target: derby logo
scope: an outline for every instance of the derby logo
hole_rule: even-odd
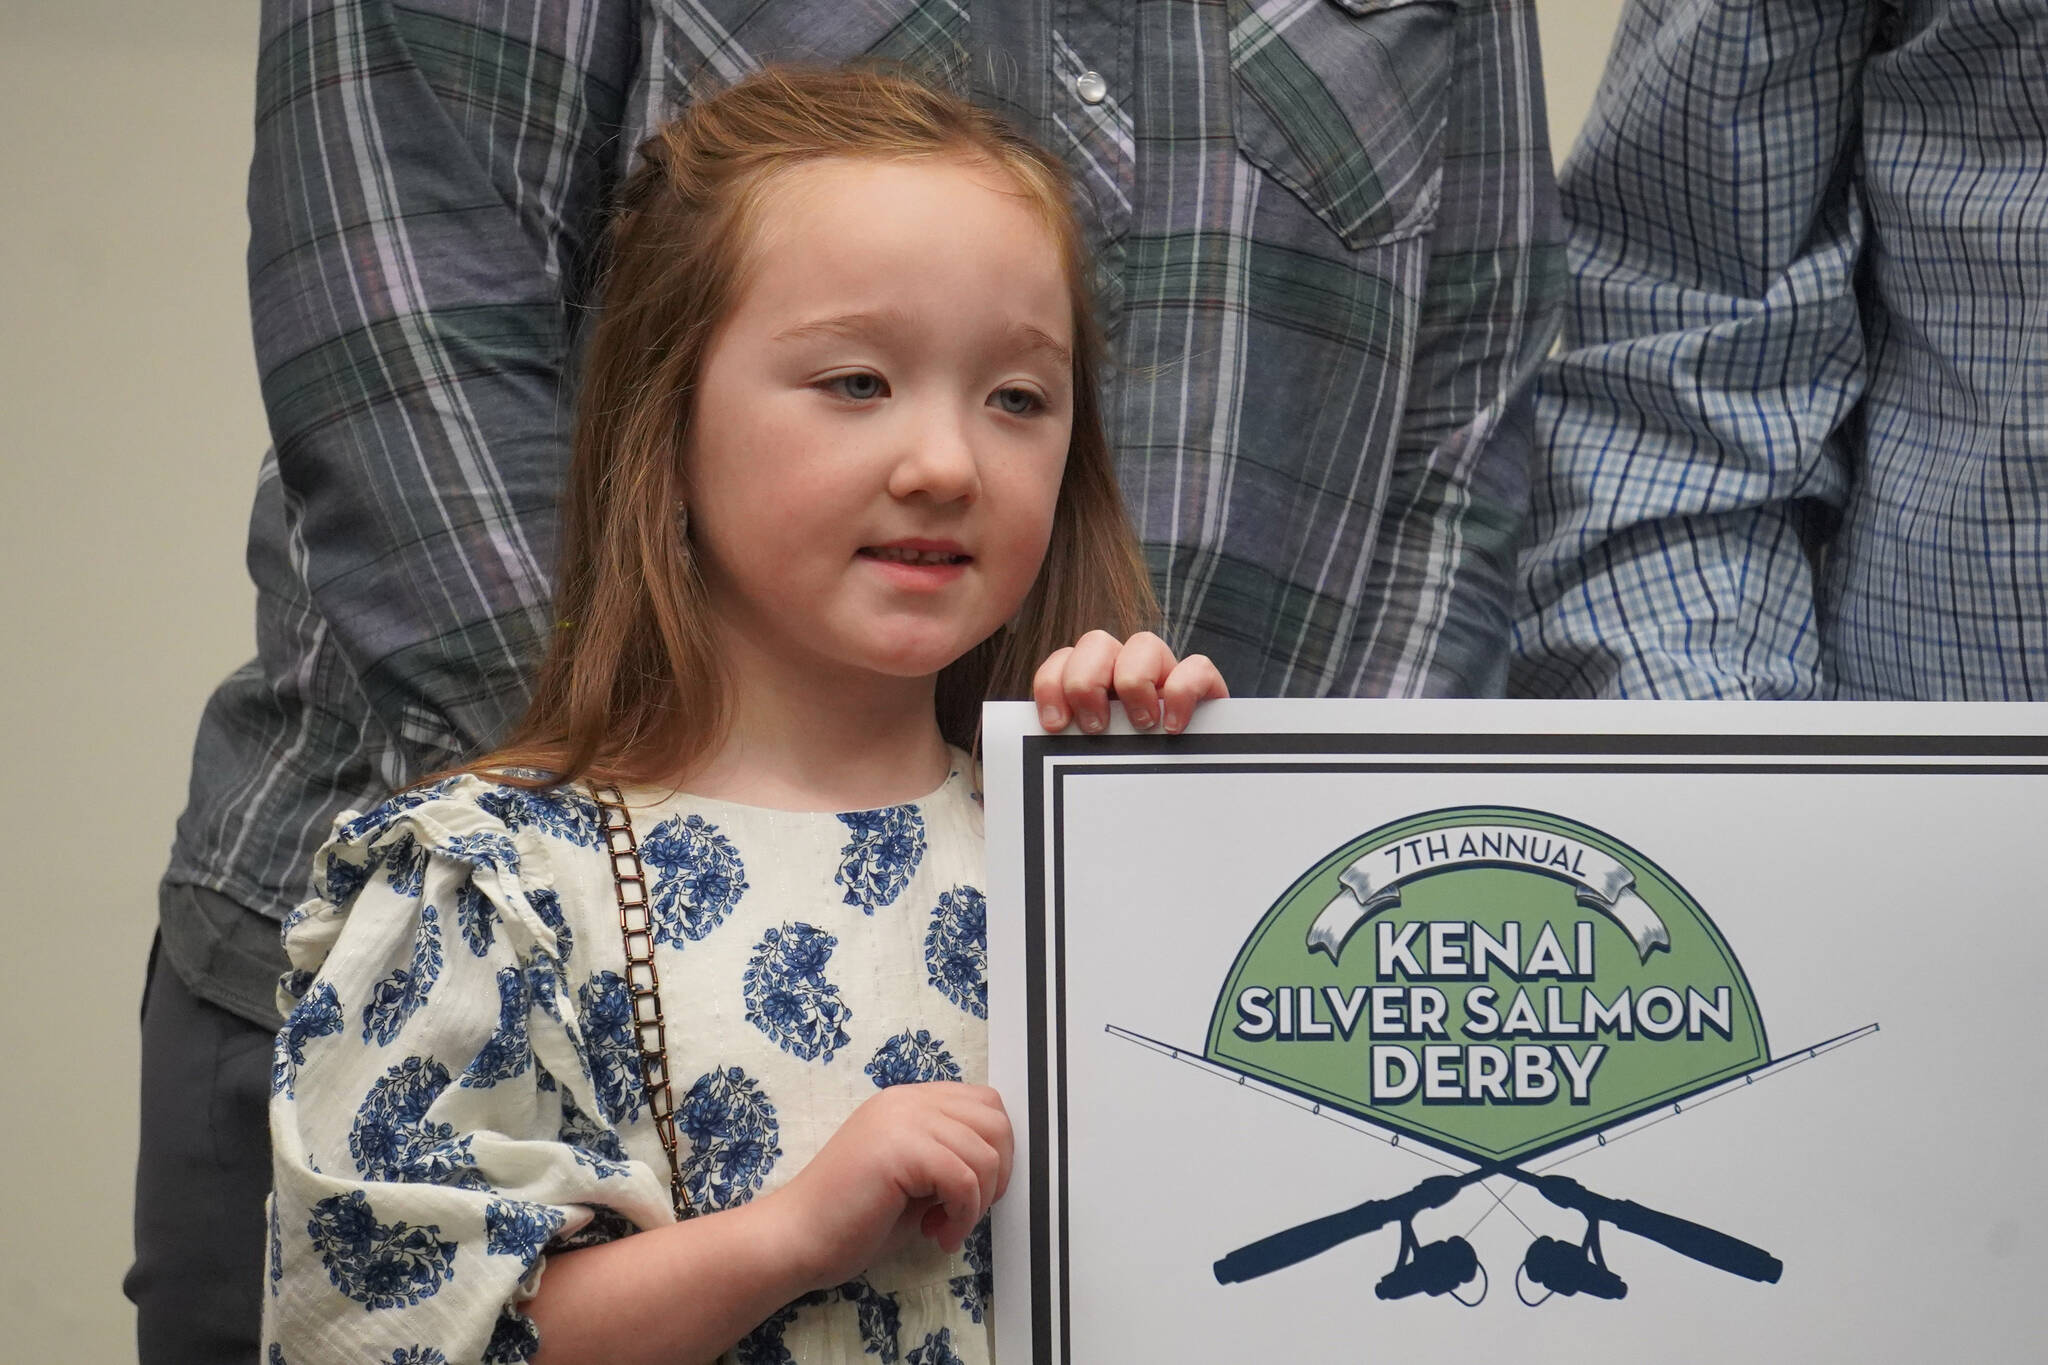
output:
[[[1206,1044],[1206,1058],[1482,1162],[1524,1158],[1766,1064],[1770,1057],[1762,1019],[1740,965],[1714,925],[1682,888],[1634,851],[1576,822],[1530,811],[1461,807],[1377,830],[1325,859],[1282,896],[1252,933],[1218,997]]]
[[[1524,1169],[1532,1159],[1578,1143],[1601,1143],[1620,1125],[1773,1069],[1798,1064],[1877,1030],[1873,1023],[1774,1061],[1751,985],[1729,944],[1696,900],[1652,860],[1601,831],[1553,813],[1477,805],[1429,812],[1375,829],[1332,853],[1298,879],[1259,920],[1223,981],[1200,1056],[1113,1026],[1112,1033],[1276,1093],[1325,1116],[1347,1115],[1462,1158],[1474,1167],[1270,1236],[1217,1260],[1215,1278],[1227,1284],[1271,1273],[1397,1221],[1402,1231],[1398,1261],[1378,1286],[1379,1297],[1455,1293],[1483,1272],[1464,1237],[1418,1243],[1411,1220],[1487,1177],[1508,1176],[1587,1218],[1581,1243],[1537,1237],[1515,1278],[1518,1292],[1621,1298],[1627,1287],[1606,1265],[1598,1237],[1603,1223],[1648,1238],[1712,1267],[1759,1282],[1776,1282],[1783,1267],[1768,1252],[1708,1227],[1589,1190],[1567,1177]]]

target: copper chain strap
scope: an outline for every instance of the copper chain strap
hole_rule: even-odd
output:
[[[627,806],[617,785],[592,783],[588,788],[601,813],[605,844],[615,882],[640,1071],[651,1116],[663,1144],[670,1171],[670,1190],[675,1216],[680,1220],[693,1214],[680,1169],[673,1100],[666,1049],[665,1023],[654,956],[654,938],[643,864]]]

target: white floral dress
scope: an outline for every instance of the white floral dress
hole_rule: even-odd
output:
[[[665,1155],[648,1113],[637,1066],[616,898],[596,805],[580,790],[529,791],[463,775],[343,818],[315,861],[316,894],[287,921],[286,1025],[277,1042],[271,1114],[275,1166],[264,1330],[270,1364],[430,1365],[528,1360],[539,1339],[519,1305],[535,1291],[548,1251],[603,1241],[672,1220]],[[986,1077],[983,818],[965,754],[943,786],[919,802],[848,814],[782,812],[693,797],[627,792],[649,884],[684,1177],[695,1209],[725,1209],[778,1186],[804,1166],[858,1103],[891,1083]],[[725,1359],[744,1365],[855,1362],[985,1365],[990,1355],[987,1223],[955,1257],[928,1243],[850,1283],[793,1302],[737,1344]],[[676,1285],[675,1312],[688,1312],[688,1285]]]

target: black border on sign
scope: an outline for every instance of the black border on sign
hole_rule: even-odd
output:
[[[1022,740],[1028,1076],[1031,1111],[1030,1305],[1034,1365],[1067,1365],[1071,1360],[1067,1186],[1064,925],[1064,798],[1067,779],[1088,774],[1418,772],[1584,773],[1620,769],[1631,772],[1833,773],[2048,776],[2048,753],[2048,736],[1695,735],[1483,734],[1337,734],[1291,733],[1178,736],[1027,736]],[[1100,763],[1100,759],[1157,755],[1164,743],[1178,755],[1229,757],[1358,754],[1350,761]],[[1046,915],[1046,772],[1052,766],[1052,915]],[[1469,761],[1373,762],[1373,756],[1456,755]],[[1052,1049],[1045,984],[1049,962],[1059,1047]],[[1055,1275],[1058,1283],[1058,1355],[1054,1354],[1051,1292]],[[1057,1181],[1047,1152],[1054,1123],[1060,1134]],[[1481,757],[1549,759],[1537,763],[1473,761]],[[1060,764],[1062,758],[1086,758],[1089,762]],[[1662,757],[1665,762],[1612,761]],[[1055,1266],[1054,1226],[1059,1232]],[[1870,762],[1887,758],[1920,761]]]

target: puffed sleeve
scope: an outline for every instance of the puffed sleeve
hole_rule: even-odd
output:
[[[553,865],[598,845],[596,807],[573,793],[527,792],[466,776],[397,797],[364,816],[345,815],[314,863],[316,894],[287,921],[284,938],[294,969],[280,991],[287,1022],[277,1041],[271,1107],[274,1179],[264,1333],[272,1361],[418,1364],[528,1360],[539,1337],[518,1306],[536,1290],[548,1250],[671,1221],[665,1182],[648,1164],[627,1159],[616,1130],[620,1061],[605,1039],[592,1044],[565,983],[574,941],[557,896]]]

